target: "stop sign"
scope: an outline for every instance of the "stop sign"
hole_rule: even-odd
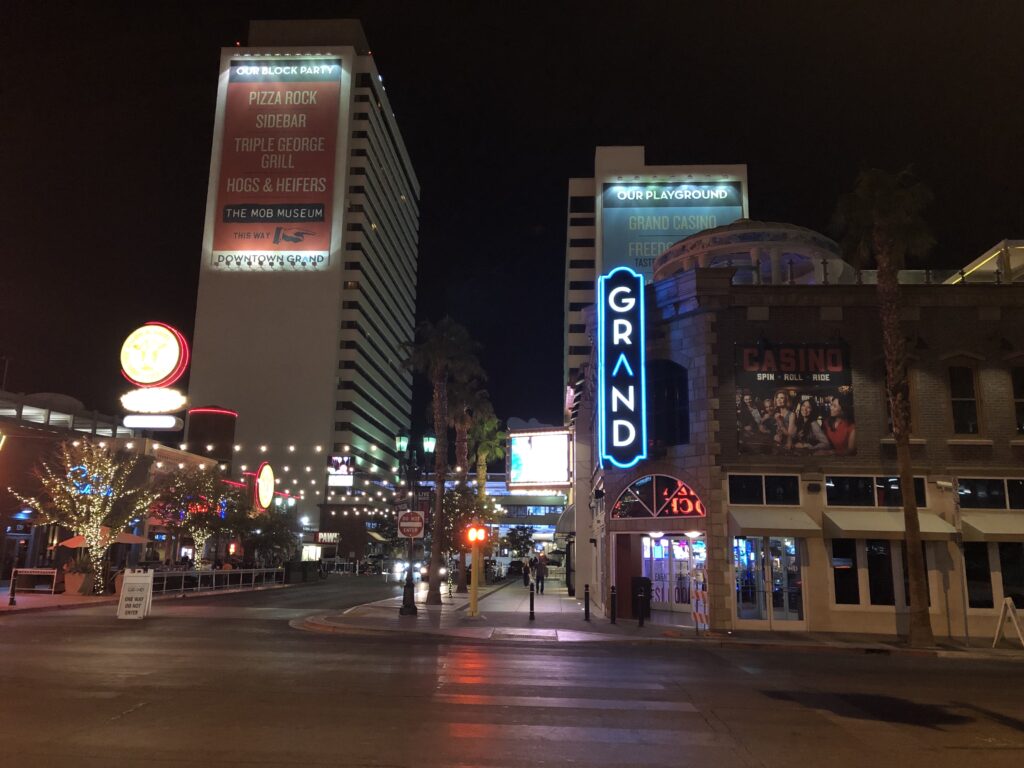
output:
[[[424,534],[425,523],[423,513],[419,511],[408,511],[400,514],[398,518],[398,536],[406,538],[421,538]]]

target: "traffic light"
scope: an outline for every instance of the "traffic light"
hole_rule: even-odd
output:
[[[472,545],[478,544],[482,544],[486,541],[487,535],[487,529],[481,525],[473,524],[468,527],[466,531],[467,542]]]

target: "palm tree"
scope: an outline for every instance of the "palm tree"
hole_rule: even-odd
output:
[[[908,261],[923,257],[935,243],[921,214],[932,198],[930,191],[906,169],[895,175],[875,169],[860,172],[853,192],[841,197],[836,213],[836,223],[844,234],[842,244],[845,258],[859,268],[874,263],[877,268],[877,289],[886,371],[886,383],[896,449],[903,503],[909,584],[909,621],[908,642],[913,648],[934,645],[928,609],[927,575],[921,539],[910,453],[910,409],[905,336],[900,326],[901,299],[898,272]]]
[[[463,326],[446,316],[435,324],[426,321],[417,326],[417,342],[408,345],[407,366],[429,377],[432,387],[432,405],[434,428],[437,438],[435,453],[435,492],[432,530],[433,534],[427,600],[427,604],[441,605],[440,584],[441,555],[443,544],[444,520],[443,495],[447,470],[448,385],[450,381],[463,381],[483,377],[484,373],[475,355],[478,346]]]
[[[501,424],[494,412],[491,402],[487,401],[481,407],[471,430],[470,439],[473,446],[476,468],[477,495],[481,501],[487,497],[486,488],[487,466],[490,461],[504,457],[507,433],[501,430]]]

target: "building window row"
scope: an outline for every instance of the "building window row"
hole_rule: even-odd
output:
[[[569,203],[569,209],[570,213],[595,213],[595,198],[591,195],[586,196],[570,196]]]
[[[569,247],[594,247],[595,243],[594,238],[570,238],[569,243]]]
[[[829,542],[833,577],[833,597],[835,605],[908,606],[909,580],[905,542],[885,539],[834,539]],[[933,564],[930,557],[928,542],[922,542],[922,549],[927,571]],[[930,579],[927,579],[929,604],[932,600]]]
[[[407,404],[403,405],[394,400],[387,392],[381,392],[379,397],[368,392],[356,382],[351,380],[344,380],[339,382],[337,387],[339,391],[345,391],[350,390],[355,392],[368,402],[376,407],[383,412],[388,412],[389,409],[383,406],[382,399],[387,401],[406,420],[410,419],[411,407]]]
[[[728,478],[729,502],[736,505],[775,505],[800,506],[800,477],[795,475],[730,474]]]
[[[338,401],[336,404],[336,411],[341,411],[348,410],[355,413],[386,435],[396,434],[401,429],[397,425],[390,427],[386,426],[355,403],[348,401]]]
[[[593,269],[595,266],[595,259],[570,259],[569,264],[569,269]]]
[[[569,221],[569,226],[595,226],[595,218],[591,216],[592,217],[571,217]]]
[[[899,477],[887,476],[826,476],[825,485],[827,506],[900,507],[903,503]],[[918,507],[927,507],[925,479],[921,477],[914,477],[915,495]]]
[[[969,608],[993,608],[1007,597],[1011,598],[1018,609],[1024,609],[1024,542],[965,542],[963,546]]]
[[[592,305],[592,302],[569,302],[569,311],[580,311]]]
[[[591,350],[591,346],[569,346],[568,351],[569,355],[585,356],[589,356]]]
[[[586,324],[572,323],[574,324],[569,324],[568,328],[570,334],[575,333],[586,333]]]
[[[591,281],[570,281],[569,286],[570,290],[594,290],[594,281],[590,280]]]
[[[1012,478],[1008,479],[996,478],[958,478],[958,496],[960,508],[979,509],[1008,509],[1020,510],[1024,509],[1024,479]]]

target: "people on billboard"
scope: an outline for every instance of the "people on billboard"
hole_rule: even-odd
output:
[[[738,449],[741,453],[750,454],[851,456],[856,454],[856,431],[853,410],[853,397],[847,349],[844,343],[812,344],[761,344],[738,344],[735,371]]]

